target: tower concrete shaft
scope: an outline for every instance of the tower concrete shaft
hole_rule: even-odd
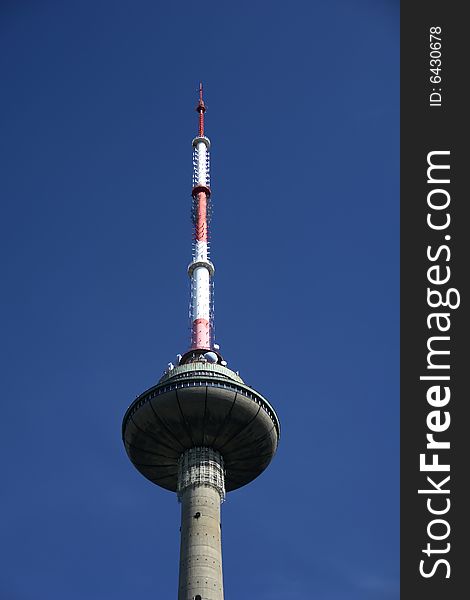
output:
[[[223,460],[220,453],[210,448],[198,447],[185,451],[179,460],[178,479],[178,497],[181,503],[181,537],[178,600],[224,600],[223,587],[222,564],[220,506],[225,494]]]

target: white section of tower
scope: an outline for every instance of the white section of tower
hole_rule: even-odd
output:
[[[192,311],[192,320],[201,319],[206,319],[208,322],[210,318],[210,276],[208,268],[205,266],[195,267],[192,277],[193,277],[193,289],[194,297]]]
[[[209,252],[208,251],[208,246],[207,242],[203,241],[197,241],[195,242],[194,253],[194,261],[196,262],[203,261],[207,261]]]
[[[209,156],[210,142],[209,138],[205,137],[198,137],[193,140],[192,144],[194,149],[193,158],[194,171],[193,178],[193,185],[199,185],[210,186],[210,160]]]
[[[212,306],[211,279],[214,273],[214,268],[209,259],[208,232],[210,217],[210,169],[209,156],[210,140],[204,136],[193,139],[193,151],[193,215],[195,227],[195,241],[193,253],[193,260],[188,269],[188,273],[191,278],[191,295],[190,316],[192,323],[192,347],[208,347],[211,343],[211,330],[212,326],[211,319]]]
[[[208,185],[208,171],[206,147],[205,143],[201,142],[197,144],[197,152],[198,158],[197,162],[198,184],[203,185]]]
[[[180,457],[178,477],[178,497],[182,505],[181,520],[181,541],[178,600],[193,600],[197,598],[204,600],[223,600],[222,552],[221,544],[220,505],[225,495],[223,458],[216,450],[198,446],[187,451]]]

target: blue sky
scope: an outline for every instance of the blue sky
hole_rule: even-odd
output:
[[[173,495],[150,484],[131,467],[119,437],[122,415],[135,396],[158,380],[167,363],[188,346],[188,284],[186,268],[191,256],[190,190],[191,182],[191,140],[197,129],[195,106],[199,79],[205,84],[207,134],[211,137],[213,202],[212,257],[215,264],[216,336],[229,366],[270,400],[281,418],[282,435],[278,453],[268,470],[251,485],[230,494],[223,508],[223,544],[226,597],[247,600],[386,600],[398,598],[399,456],[398,404],[399,31],[398,1],[202,2],[107,1],[2,3],[0,10],[1,144],[2,372],[1,600],[109,600],[177,597],[179,507]]]

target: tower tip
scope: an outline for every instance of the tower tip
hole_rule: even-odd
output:
[[[201,81],[199,84],[199,100],[195,110],[198,112],[204,112],[206,111],[206,107],[204,103],[203,96],[203,85]]]
[[[204,114],[206,111],[206,107],[204,103],[203,96],[203,85],[201,81],[199,84],[199,100],[195,110],[199,113],[199,136],[202,137],[204,136]]]

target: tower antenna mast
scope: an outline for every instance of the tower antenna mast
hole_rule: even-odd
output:
[[[199,89],[199,99],[196,109],[199,115],[199,135],[192,141],[193,154],[192,220],[194,228],[193,232],[194,240],[193,259],[188,268],[188,274],[191,280],[191,300],[190,304],[191,326],[191,350],[213,350],[213,291],[212,280],[215,269],[209,258],[209,232],[211,213],[210,164],[210,139],[204,135],[204,117],[206,110],[203,98],[203,88],[201,82]]]

